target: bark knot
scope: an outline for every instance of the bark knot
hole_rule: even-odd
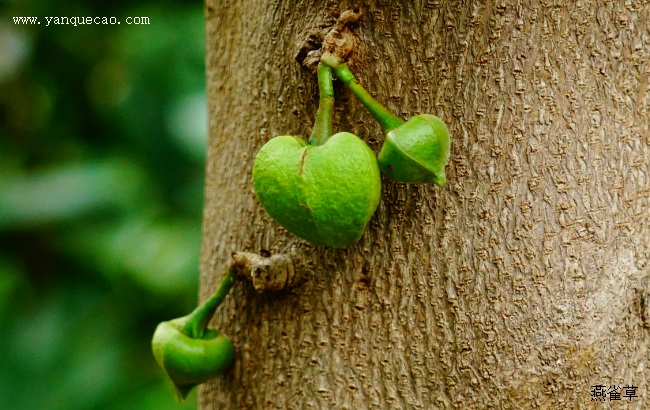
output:
[[[322,55],[326,53],[334,55],[343,63],[348,59],[355,47],[357,39],[351,30],[356,26],[360,19],[362,14],[356,10],[347,10],[340,14],[335,25],[322,28],[316,31],[312,31],[302,43],[296,56],[296,61],[314,73],[315,73]]]
[[[263,255],[247,252],[235,252],[232,256],[231,264],[239,276],[249,279],[252,283],[255,290],[259,292],[270,291],[278,291],[295,285],[300,281],[301,277],[296,274],[292,258],[285,254]]]

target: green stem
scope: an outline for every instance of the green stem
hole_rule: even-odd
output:
[[[395,115],[387,108],[371,96],[357,81],[355,77],[346,64],[340,64],[338,58],[328,55],[321,58],[321,64],[326,64],[334,69],[335,74],[352,92],[362,103],[379,123],[385,133],[403,124],[405,121]]]
[[[231,266],[225,273],[218,287],[213,295],[187,316],[188,320],[180,330],[191,338],[202,338],[205,330],[208,324],[215,312],[217,308],[223,301],[234,284],[235,272],[234,267]]]
[[[323,145],[332,134],[332,113],[334,101],[333,78],[332,68],[325,64],[319,63],[317,71],[319,90],[319,107],[317,111],[313,130],[309,140],[312,145]]]

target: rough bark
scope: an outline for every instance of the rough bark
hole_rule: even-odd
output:
[[[202,409],[277,408],[422,408],[592,408],[591,385],[636,385],[638,397],[619,402],[617,408],[648,408],[650,317],[650,5],[649,1],[428,1],[398,2],[207,0],[207,63],[210,125],[202,259],[202,299],[214,289],[234,250],[290,253],[308,278],[301,287],[278,294],[257,294],[249,283],[238,284],[213,323],[233,338],[239,356],[234,370],[201,388],[200,403]],[[333,23],[332,12],[356,7],[364,13],[351,66],[366,89],[404,118],[420,113],[438,114],[448,124],[453,142],[446,187],[406,185],[383,179],[383,200],[360,243],[343,250],[318,249],[289,234],[270,219],[255,198],[250,174],[256,152],[276,135],[309,135],[317,103],[316,78],[294,60],[310,33]],[[355,132],[378,153],[383,139],[379,128],[346,90],[338,85],[334,130]]]

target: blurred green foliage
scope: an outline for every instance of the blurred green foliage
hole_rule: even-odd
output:
[[[196,392],[183,404],[176,403],[175,394],[150,353],[150,339],[158,322],[184,315],[196,305],[205,147],[207,128],[204,82],[204,33],[202,2],[164,1],[116,2],[16,0],[0,3],[0,336],[0,407],[4,409],[165,409],[196,408]],[[45,16],[116,17],[121,25],[45,25]],[[15,25],[13,16],[37,16],[42,23],[38,25]],[[150,25],[126,25],[127,16],[149,16]]]

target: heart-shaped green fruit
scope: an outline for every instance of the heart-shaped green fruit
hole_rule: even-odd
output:
[[[414,183],[424,183],[433,182],[440,186],[444,185],[446,181],[445,169],[450,153],[450,141],[448,129],[441,119],[429,114],[421,114],[413,117],[401,125],[389,131],[386,135],[386,139],[378,158],[379,166],[382,172],[391,178],[401,182]]]
[[[206,329],[201,338],[193,338],[181,331],[189,318],[185,317],[160,323],[156,329],[152,341],[152,349],[157,362],[173,383],[178,395],[179,399],[184,400],[189,393],[195,386],[223,373],[231,367],[235,359],[235,352],[230,339],[214,330]]]
[[[341,132],[332,136],[323,145],[313,146],[299,137],[281,136],[272,139],[261,149],[256,158],[253,170],[253,183],[258,198],[270,216],[292,233],[316,245],[342,248],[360,239],[369,220],[378,206],[381,195],[380,173],[375,155],[366,143],[351,133]]]

